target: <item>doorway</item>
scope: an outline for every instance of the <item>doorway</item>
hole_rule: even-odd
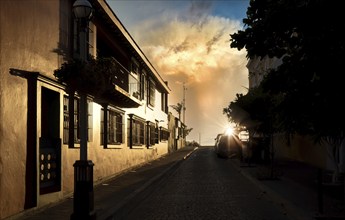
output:
[[[41,94],[41,136],[39,139],[39,183],[40,195],[59,191],[61,190],[61,150],[60,127],[60,95],[59,93],[44,87],[42,87]]]

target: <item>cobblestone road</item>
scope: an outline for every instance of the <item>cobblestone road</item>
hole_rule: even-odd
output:
[[[155,186],[155,190],[143,200],[136,204],[128,214],[127,212],[125,219],[156,220],[164,220],[203,219],[211,220],[215,219],[248,220],[284,220],[291,219],[284,211],[284,207],[280,207],[255,185],[239,173],[231,164],[230,160],[221,159],[216,156],[212,148],[202,148],[196,151],[175,170],[171,175]]]

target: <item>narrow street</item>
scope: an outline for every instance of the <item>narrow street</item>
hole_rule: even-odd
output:
[[[121,218],[126,219],[157,219],[161,220],[168,219],[209,219],[254,220],[273,220],[293,219],[284,214],[284,210],[275,203],[271,201],[267,195],[235,169],[230,159],[222,159],[217,157],[212,148],[200,148],[193,153],[190,157],[174,170],[172,174],[156,185],[153,185],[154,189],[146,198],[135,201],[130,209],[123,212],[117,219]]]

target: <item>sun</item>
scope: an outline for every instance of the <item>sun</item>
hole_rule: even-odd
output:
[[[232,135],[233,135],[234,131],[235,130],[231,127],[228,127],[226,130],[225,134],[229,136]]]

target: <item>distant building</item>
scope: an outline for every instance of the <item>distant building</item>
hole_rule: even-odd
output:
[[[184,136],[184,132],[185,126],[178,117],[176,117],[170,112],[169,111],[168,120],[168,128],[170,133],[169,140],[169,152],[172,152],[177,150],[186,146],[186,137]]]
[[[74,162],[79,159],[79,93],[68,93],[66,85],[58,82],[53,74],[65,61],[79,56],[79,42],[77,26],[72,13],[73,0],[1,0],[0,8],[0,122],[0,220],[32,208],[43,206],[72,195],[74,183]],[[105,0],[89,0],[94,9],[93,18],[89,25],[88,46],[89,54],[95,57],[113,57],[117,70],[111,78],[113,88],[109,93],[98,96],[88,95],[88,158],[94,162],[94,183],[99,183],[129,168],[157,158],[167,153],[171,135],[168,125],[168,96],[170,89],[108,5]]]
[[[247,64],[247,68],[249,72],[249,88],[253,88],[258,86],[261,82],[263,78],[270,70],[275,68],[279,66],[282,62],[282,60],[275,57],[271,58],[267,57],[262,58],[260,57],[256,57],[254,58],[249,60]]]

